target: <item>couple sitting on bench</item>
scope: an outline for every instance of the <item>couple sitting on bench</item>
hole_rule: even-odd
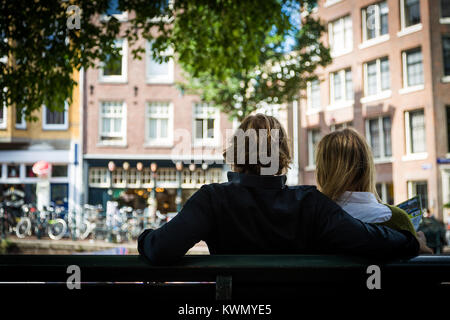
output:
[[[192,247],[201,240],[205,241],[211,254],[344,254],[386,259],[409,258],[422,253],[433,253],[426,245],[423,233],[416,234],[407,214],[400,209],[382,204],[377,194],[375,186],[375,172],[372,154],[364,138],[351,128],[329,133],[318,144],[316,154],[316,175],[318,186],[287,186],[285,174],[291,161],[288,139],[285,130],[276,118],[256,113],[245,118],[234,135],[231,145],[223,154],[232,167],[232,172],[228,172],[228,182],[204,185],[188,200],[181,211],[169,222],[156,230],[146,229],[138,239],[138,252],[154,264],[168,264],[176,262]]]

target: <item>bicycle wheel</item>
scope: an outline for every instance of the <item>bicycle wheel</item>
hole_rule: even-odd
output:
[[[89,235],[91,233],[92,229],[89,222],[84,221],[82,222],[81,223],[79,229],[79,237],[81,240],[85,240]]]
[[[67,230],[67,224],[64,219],[59,218],[58,219],[52,220],[49,224],[48,229],[48,233],[49,237],[53,240],[59,240],[66,234]]]
[[[27,235],[31,235],[31,229],[32,225],[31,220],[27,217],[22,217],[18,223],[16,227],[16,236],[19,238],[25,238]]]

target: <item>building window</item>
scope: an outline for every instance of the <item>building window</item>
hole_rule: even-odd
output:
[[[52,165],[52,177],[68,177],[68,166],[66,165]]]
[[[108,3],[108,7],[105,13],[101,18],[103,21],[107,21],[112,17],[116,18],[117,20],[122,22],[127,21],[128,17],[128,16],[127,12],[122,12],[124,11],[119,10],[119,0],[109,0]]]
[[[346,122],[337,124],[331,124],[330,127],[330,131],[332,132],[337,131],[351,127],[354,124],[351,121],[350,122]]]
[[[118,39],[114,41],[114,46],[119,49],[119,53],[117,56],[109,55],[107,56],[106,60],[101,63],[100,74],[100,81],[105,82],[127,82],[127,39]]]
[[[393,205],[394,203],[393,184],[391,183],[377,183],[376,186],[376,190],[382,202],[386,204]]]
[[[420,196],[422,206],[423,210],[428,208],[428,186],[427,181],[408,181],[408,198],[411,198],[415,196]]]
[[[68,128],[68,103],[66,103],[65,107],[65,111],[51,111],[45,106],[43,106],[43,120],[42,122],[44,131],[45,130],[67,130]]]
[[[370,40],[379,37],[383,35],[388,34],[388,15],[389,9],[386,1],[384,1],[379,3],[370,5],[362,10],[363,28],[363,41]]]
[[[339,73],[334,73],[332,74],[333,82],[332,80],[333,90],[333,100],[335,101],[344,100],[343,90],[343,84],[342,86],[343,81]]]
[[[444,68],[444,76],[450,76],[450,36],[448,35],[442,37],[443,56]]]
[[[329,39],[331,51],[332,55],[337,55],[347,53],[351,51],[353,47],[353,42],[352,25],[351,16],[349,15],[344,17],[343,17],[329,23],[328,27],[329,35]]]
[[[7,125],[7,107],[5,105],[0,107],[0,129],[5,129]]]
[[[450,18],[450,0],[441,0],[441,18]]]
[[[150,22],[155,23],[163,22],[164,23],[169,23],[173,22],[173,16],[168,16],[167,14],[168,10],[173,10],[174,8],[174,4],[175,0],[167,0],[159,3],[159,6],[160,14],[157,15],[149,20]]]
[[[158,62],[153,56],[151,48],[152,45],[150,41],[147,41],[146,50],[146,66],[147,82],[152,83],[173,83],[174,79],[174,65],[172,57],[166,62]],[[172,55],[174,50],[168,49],[167,51],[161,54],[163,57]]]
[[[310,129],[312,130],[308,130],[308,166],[310,167],[314,167],[316,163],[315,160],[315,150],[317,145],[321,138],[320,129]]]
[[[369,145],[371,148],[373,155],[375,159],[383,159],[388,158],[392,156],[391,131],[391,120],[389,116],[384,117],[379,117],[374,119],[370,119],[366,120],[366,135]]]
[[[22,110],[17,110],[16,108],[15,126],[16,129],[20,129],[22,130],[26,129],[26,124],[25,115],[24,115]]]
[[[308,109],[313,110],[317,110],[321,108],[320,84],[319,80],[313,80],[313,81],[307,83],[307,99]]]
[[[423,85],[424,82],[423,77],[423,68],[422,53],[420,47],[412,50],[406,51],[402,53],[403,63],[403,73],[404,71],[403,80],[403,84],[404,88],[418,86]]]
[[[146,114],[147,122],[147,140],[149,144],[156,145],[170,145],[174,142],[172,140],[173,126],[173,108],[171,103],[167,102],[149,102],[147,106]]]
[[[125,105],[123,102],[115,101],[111,101],[107,102],[101,102],[100,127],[100,139],[101,143],[106,144],[124,144],[126,140],[125,136],[126,130],[126,122],[125,124],[126,114]]]
[[[406,136],[406,151],[408,154],[415,153],[421,153],[426,152],[426,140],[425,123],[424,110],[417,110],[415,111],[405,112]]]
[[[208,143],[217,144],[218,140],[219,120],[219,109],[206,103],[195,103],[194,108],[194,141],[201,144]]]
[[[103,168],[93,167],[89,169],[89,176],[88,181],[89,183],[89,187],[109,187],[110,183],[109,174],[109,172],[107,168]]]
[[[351,69],[347,69],[345,70],[341,70],[330,74],[331,94],[331,104],[344,101],[353,101],[353,95],[352,74]]]
[[[421,22],[420,13],[420,0],[400,0],[401,12],[401,25],[402,29],[408,28],[409,27],[420,23]]]
[[[373,61],[364,64],[364,84],[365,96],[370,96],[380,94],[390,89],[390,78],[389,61],[387,57],[385,58],[377,59]]]
[[[37,178],[37,175],[34,173],[32,167],[34,166],[31,164],[26,164],[25,167],[25,177],[28,178]]]
[[[8,166],[7,164],[7,178],[19,178],[20,176],[20,165],[13,164],[9,164]]]

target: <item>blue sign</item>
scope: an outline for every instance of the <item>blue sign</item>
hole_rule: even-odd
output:
[[[437,163],[439,164],[443,164],[450,163],[450,159],[446,158],[437,158]]]

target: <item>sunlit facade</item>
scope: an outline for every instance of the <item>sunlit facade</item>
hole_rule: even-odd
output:
[[[439,218],[445,218],[449,216],[443,205],[450,202],[449,147],[450,136],[448,126],[450,98],[449,64],[450,40],[449,1],[403,0],[370,1],[366,0],[322,0],[314,12],[326,23],[327,33],[323,40],[330,46],[333,63],[316,71],[320,81],[309,83],[300,102],[300,177],[303,184],[315,184],[314,148],[321,136],[336,129],[352,127],[365,135],[374,155],[377,173],[377,190],[384,202],[396,204],[417,194],[421,195],[424,208],[428,208]]]

